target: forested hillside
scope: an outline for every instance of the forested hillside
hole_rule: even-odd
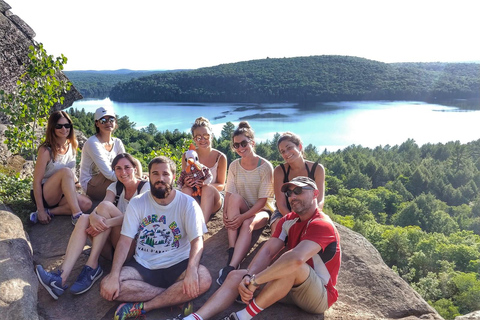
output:
[[[118,84],[111,89],[110,98],[115,101],[134,102],[175,101],[182,102],[298,102],[321,101],[362,100],[411,100],[430,101],[454,98],[480,98],[480,64],[470,63],[399,63],[389,64],[361,58],[344,56],[312,56],[292,58],[255,60],[221,65],[212,67],[174,73],[162,73],[134,79],[128,82]]]
[[[63,71],[67,76],[84,98],[103,98],[108,97],[112,88],[117,84],[121,82],[126,82],[132,79],[159,73],[164,71],[136,71],[123,69],[125,70],[105,71]],[[174,72],[173,70],[168,72]]]

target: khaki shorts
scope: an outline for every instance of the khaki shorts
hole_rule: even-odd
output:
[[[105,198],[106,192],[107,189],[110,184],[115,182],[105,178],[102,174],[98,174],[94,176],[88,181],[86,195],[90,197],[93,200],[101,201]]]
[[[319,314],[325,312],[328,308],[328,302],[327,291],[324,284],[320,278],[311,267],[309,267],[310,271],[309,275],[303,283],[291,289],[289,293],[282,299],[278,302],[289,304],[293,304],[305,311],[310,313]]]

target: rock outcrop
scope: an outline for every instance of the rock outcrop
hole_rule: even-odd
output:
[[[34,45],[35,32],[19,17],[10,10],[11,8],[5,1],[0,0],[0,89],[10,93],[15,87],[19,76],[25,72],[24,64],[28,64],[29,60],[28,56],[29,46]],[[65,96],[64,105],[55,105],[55,110],[66,108],[72,105],[74,101],[82,99],[82,96],[73,85],[72,88]],[[63,80],[67,80],[66,76],[61,72],[58,77]]]
[[[19,320],[34,319],[38,319],[37,308],[37,300],[38,282],[32,268],[33,262],[32,250],[28,236],[24,230],[21,220],[11,212],[5,210],[0,203],[0,319]]]

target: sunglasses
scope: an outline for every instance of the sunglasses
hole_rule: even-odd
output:
[[[68,123],[64,124],[57,124],[55,125],[55,129],[62,129],[63,126],[65,128],[68,129],[72,128],[72,124]]]
[[[233,147],[234,149],[238,149],[240,146],[244,148],[249,144],[250,140],[244,140],[239,143],[233,143]]]
[[[290,197],[293,195],[291,194],[299,195],[303,193],[303,190],[313,190],[313,188],[307,187],[302,187],[298,186],[293,189],[285,191],[285,195],[288,197]]]
[[[210,135],[208,134],[204,134],[202,135],[196,135],[194,138],[194,140],[198,142],[202,140],[203,139],[208,140],[210,139]]]
[[[115,121],[115,118],[114,117],[110,117],[108,118],[102,118],[98,120],[102,125],[107,123],[108,122],[112,123],[112,125]]]

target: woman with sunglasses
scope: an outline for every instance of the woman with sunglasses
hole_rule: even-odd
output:
[[[304,159],[303,144],[299,136],[291,132],[285,132],[278,138],[277,146],[280,153],[285,162],[276,167],[274,171],[274,187],[276,203],[277,208],[271,218],[270,223],[272,233],[274,232],[279,219],[292,211],[286,195],[281,190],[283,184],[289,182],[295,177],[306,176],[315,181],[319,192],[317,199],[319,209],[322,210],[324,202],[325,178],[325,172],[324,168],[321,164]]]
[[[70,117],[65,111],[55,111],[50,115],[47,125],[45,141],[39,146],[38,153],[33,176],[33,189],[31,192],[32,201],[36,204],[37,211],[30,214],[30,221],[33,223],[39,222],[42,224],[48,224],[54,215],[72,215],[72,223],[75,223],[79,216],[90,208],[92,203],[88,197],[78,194],[75,186],[78,182],[75,174],[76,158],[76,152],[78,144]]]
[[[93,200],[100,201],[105,197],[107,188],[110,184],[117,180],[114,172],[111,168],[112,161],[118,154],[126,152],[124,146],[121,140],[112,136],[113,131],[117,128],[116,120],[114,111],[112,107],[108,106],[98,108],[95,113],[95,124],[96,134],[90,137],[83,146],[80,165],[80,184],[87,195]]]
[[[191,128],[193,138],[200,163],[208,167],[212,175],[212,183],[203,186],[203,182],[198,181],[201,185],[195,185],[191,178],[186,178],[181,192],[191,195],[193,191],[192,187],[202,187],[202,197],[195,197],[201,207],[206,223],[209,221],[210,217],[222,209],[223,203],[223,196],[221,192],[224,188],[226,178],[227,164],[227,159],[224,153],[211,147],[213,138],[212,129],[209,120],[203,117],[198,117]],[[186,161],[182,161],[182,170],[184,170],[186,165]]]
[[[223,284],[229,272],[238,268],[241,262],[249,250],[253,231],[264,227],[268,223],[269,215],[274,211],[273,188],[273,167],[271,163],[255,153],[254,132],[247,121],[242,121],[232,135],[232,147],[241,158],[233,161],[229,167],[227,179],[225,202],[223,214],[224,223],[227,230],[229,247],[227,266],[220,270],[217,281],[219,285]]]
[[[70,292],[74,294],[81,294],[89,290],[104,272],[98,262],[100,255],[108,259],[113,260],[113,251],[117,244],[119,238],[125,212],[131,198],[150,190],[150,184],[137,178],[141,169],[139,162],[128,153],[121,153],[112,160],[112,167],[118,180],[109,186],[104,199],[94,210],[91,214],[81,216],[73,231],[68,244],[64,260],[58,272],[48,272],[40,265],[36,265],[36,272],[40,282],[55,299],[65,292],[66,282],[83,250],[89,236],[92,244],[88,259],[76,281],[70,288]],[[135,244],[133,243],[129,253],[129,257],[133,256]]]

